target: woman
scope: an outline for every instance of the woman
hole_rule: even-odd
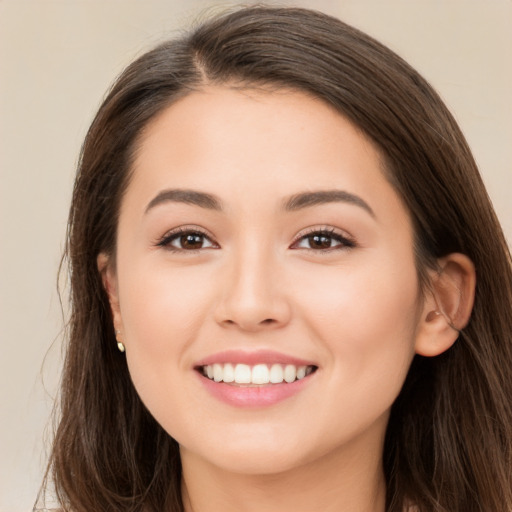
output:
[[[62,389],[61,415],[49,468],[63,510],[111,510],[176,511],[228,510],[445,511],[512,511],[512,276],[510,254],[467,144],[451,115],[428,84],[400,58],[366,35],[326,15],[304,10],[257,7],[243,9],[207,22],[183,38],[163,44],[135,61],[117,80],[91,126],[83,148],[70,216],[67,255],[71,264],[72,314]]]

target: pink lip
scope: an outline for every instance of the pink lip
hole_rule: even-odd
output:
[[[208,378],[197,372],[198,377],[206,390],[219,400],[232,406],[244,408],[260,408],[270,406],[278,403],[298,393],[302,390],[314,379],[315,373],[309,375],[292,383],[288,383],[261,385],[252,387],[239,385],[228,384],[221,382],[216,382]]]
[[[236,350],[227,350],[209,356],[197,362],[194,366],[198,367],[215,364],[216,363],[220,364],[227,363],[236,364],[238,363],[250,365],[263,364],[290,364],[298,366],[315,366],[313,362],[291,356],[281,353],[266,350],[262,350],[251,352]]]
[[[200,368],[204,366],[223,363],[255,365],[260,364],[292,364],[296,366],[317,366],[313,362],[276,352],[263,350],[252,352],[230,350],[217,353],[198,361],[195,367],[197,375],[205,389],[217,399],[234,407],[249,408],[259,408],[271,406],[297,394],[311,383],[315,376],[316,372],[292,383],[271,384],[254,386],[246,386],[213,381],[202,374]]]

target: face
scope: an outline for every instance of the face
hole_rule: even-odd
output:
[[[355,127],[327,105],[300,92],[269,92],[212,87],[183,98],[163,112],[145,130],[120,212],[116,261],[106,272],[116,328],[120,330],[133,383],[145,405],[167,432],[179,442],[184,457],[187,453],[224,469],[246,473],[272,473],[311,463],[329,454],[349,453],[352,449],[380,450],[391,403],[397,397],[414,354],[422,305],[413,251],[413,234],[410,219],[397,194],[385,178],[377,150]]]

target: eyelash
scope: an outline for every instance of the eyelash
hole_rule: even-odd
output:
[[[328,227],[321,228],[313,227],[299,234],[294,241],[291,246],[292,249],[300,242],[314,236],[318,236],[333,240],[340,244],[333,247],[314,249],[310,247],[303,249],[317,253],[326,253],[338,250],[351,249],[357,246],[356,245],[355,241],[350,237],[339,232],[334,228]]]
[[[218,245],[207,232],[195,226],[191,227],[184,226],[167,233],[155,245],[177,253],[196,253],[204,249],[219,248]],[[331,247],[317,249],[310,247],[304,247],[305,250],[317,253],[326,253],[338,250],[349,249],[356,247],[354,240],[338,232],[333,228],[310,228],[305,232],[300,233],[291,244],[290,248],[294,250],[300,249],[297,244],[314,236],[323,238],[333,240],[339,244]],[[178,248],[171,245],[174,241],[185,236],[197,236],[203,238],[203,244],[205,239],[211,243],[211,247],[203,247],[191,249]]]
[[[183,226],[165,234],[163,238],[155,244],[156,246],[164,248],[172,252],[182,253],[184,252],[191,253],[195,253],[206,248],[202,247],[197,249],[190,249],[178,248],[171,245],[173,241],[185,236],[198,236],[210,241],[213,247],[210,248],[218,248],[219,246],[214,242],[209,234],[200,228],[193,226]]]

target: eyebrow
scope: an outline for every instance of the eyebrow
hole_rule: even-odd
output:
[[[375,214],[370,206],[363,199],[358,196],[343,190],[325,190],[321,191],[306,192],[295,194],[283,202],[283,209],[286,211],[296,211],[317,205],[329,203],[339,202],[351,204],[359,207],[365,210],[375,219]],[[157,206],[164,203],[171,202],[185,203],[198,206],[202,208],[218,211],[222,211],[222,202],[215,196],[211,194],[194,190],[182,189],[169,189],[159,192],[150,202],[146,208],[145,213]]]
[[[220,211],[222,208],[220,200],[214,195],[198,191],[183,189],[169,189],[161,192],[151,200],[146,208],[145,213],[158,205],[168,202],[175,202],[195,205],[203,208]]]
[[[295,194],[285,201],[284,208],[287,211],[296,211],[305,208],[321,204],[340,202],[351,204],[360,207],[370,214],[375,219],[375,214],[371,207],[364,200],[358,196],[343,190],[326,190],[324,191],[318,191]]]

